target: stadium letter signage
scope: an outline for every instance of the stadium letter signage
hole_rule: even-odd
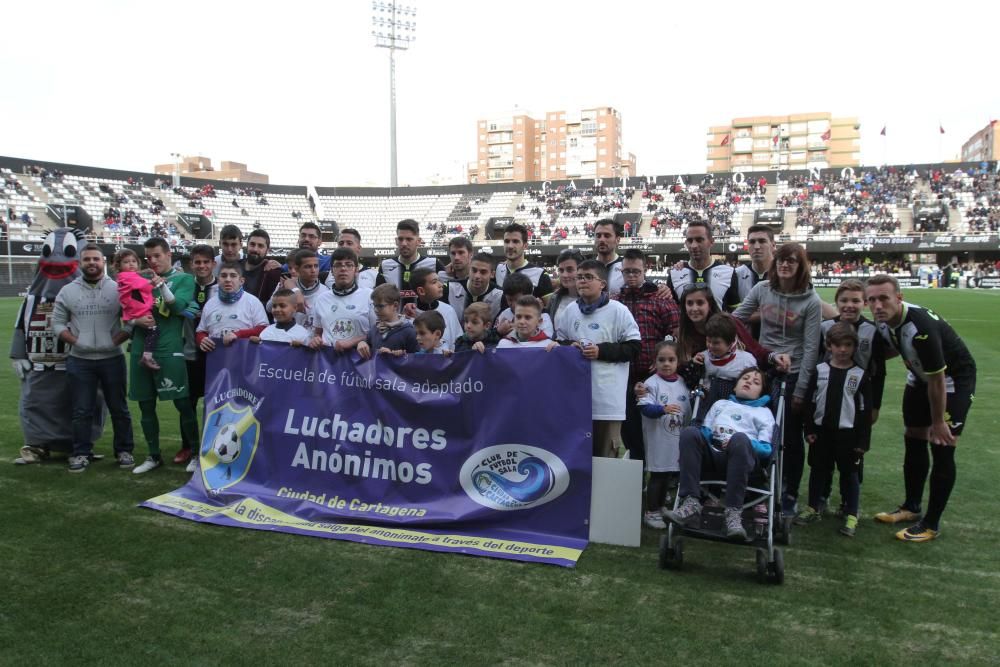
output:
[[[326,348],[319,352],[279,344],[238,342],[210,353],[199,469],[186,486],[147,501],[144,506],[196,521],[402,547],[451,552],[573,566],[587,543],[591,485],[591,408],[589,366],[572,348],[463,353],[448,358],[433,355],[379,356],[367,362]],[[559,408],[548,410],[541,407],[548,400]]]

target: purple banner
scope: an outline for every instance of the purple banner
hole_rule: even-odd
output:
[[[589,365],[575,349],[534,349],[460,353],[448,359],[438,355],[377,356],[368,362],[324,348],[319,352],[272,343],[257,345],[241,341],[209,353],[203,432],[198,471],[185,487],[144,502],[144,506],[196,521],[370,543],[573,566],[588,542],[591,483],[591,409]]]

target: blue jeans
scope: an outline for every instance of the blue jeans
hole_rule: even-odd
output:
[[[88,455],[93,451],[91,432],[94,412],[97,408],[98,388],[101,389],[112,420],[114,436],[114,451],[116,455],[122,452],[132,452],[134,448],[132,424],[126,396],[127,373],[124,355],[120,354],[114,357],[92,360],[68,356],[66,363],[67,375],[71,386],[73,439],[73,456]]]

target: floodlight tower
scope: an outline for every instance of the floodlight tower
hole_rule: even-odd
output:
[[[391,187],[397,187],[396,111],[395,72],[395,50],[407,50],[416,37],[416,7],[412,5],[402,5],[393,0],[374,0],[372,4],[372,28],[371,35],[376,39],[376,47],[389,49],[390,75],[390,133]]]

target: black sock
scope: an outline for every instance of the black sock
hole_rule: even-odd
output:
[[[919,513],[920,511],[924,485],[926,481],[930,467],[930,456],[928,450],[929,444],[927,440],[909,437],[904,437],[905,451],[903,468],[906,497],[904,507],[913,512]]]
[[[930,477],[928,508],[924,518],[925,525],[934,530],[938,530],[939,522],[948,500],[956,478],[956,467],[954,457],[956,448],[942,445],[932,445],[930,449],[933,457],[933,466]]]

